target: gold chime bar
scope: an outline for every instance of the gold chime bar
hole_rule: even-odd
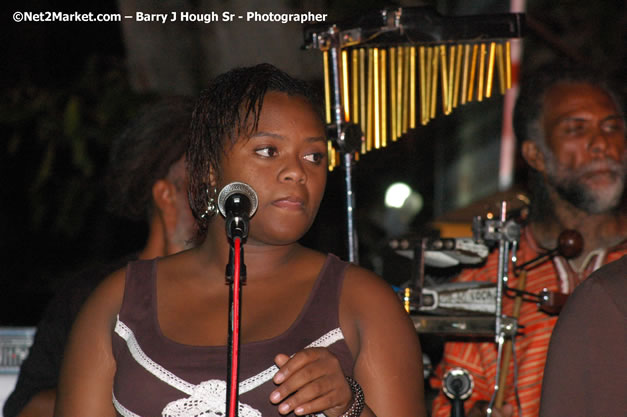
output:
[[[410,83],[411,63],[411,48],[407,46],[404,47],[405,58],[404,62],[403,85],[403,125],[402,134],[404,134],[409,130],[410,118],[410,88],[412,87]]]
[[[327,124],[330,124],[332,120],[331,117],[331,87],[329,67],[329,51],[323,51],[324,77],[324,84],[325,106],[325,120]]]
[[[473,100],[473,93],[475,77],[476,61],[477,61],[478,45],[474,44],[472,50],[472,57],[470,63],[470,73],[469,77],[468,90],[467,101],[469,102]]]
[[[397,60],[396,91],[397,89],[396,98],[396,132],[395,136],[400,137],[403,133],[403,96],[404,74],[404,47],[400,46],[397,50]]]
[[[389,88],[390,94],[390,130],[391,140],[395,142],[398,138],[397,131],[397,119],[396,115],[398,109],[396,104],[397,102],[397,89],[396,87],[397,83],[396,79],[397,73],[397,68],[396,53],[397,51],[395,47],[391,47],[388,51],[389,57],[389,66],[390,90]]]
[[[425,125],[429,122],[427,107],[427,85],[426,66],[425,47],[420,45],[419,50],[419,56],[420,78],[420,98],[421,120],[421,125]]]
[[[493,79],[495,54],[496,46],[495,42],[491,42],[488,57],[488,64],[486,84],[485,97],[490,98],[491,96]]]
[[[359,124],[361,119],[360,116],[359,106],[360,100],[359,90],[360,76],[359,57],[359,53],[357,49],[353,49],[351,52],[351,80],[352,116],[352,120],[354,123]]]
[[[413,130],[416,126],[416,64],[416,47],[413,46],[409,48],[410,57],[409,58],[409,71],[410,75],[409,96],[409,113],[410,115],[409,128]]]
[[[431,74],[430,72],[429,103],[429,118],[432,119],[435,117],[436,111],[437,95],[438,73],[438,66],[439,58],[438,54],[437,47],[433,47],[435,48],[431,48],[431,53],[427,54],[430,56]]]
[[[327,143],[328,163],[328,170],[331,171],[337,166],[337,152],[333,145],[332,141],[328,139]]]
[[[350,103],[349,101],[350,97],[349,92],[348,59],[348,50],[341,50],[341,76],[342,98],[343,102],[342,105],[344,113],[344,120],[347,121],[351,120],[350,115]]]
[[[453,106],[453,99],[455,71],[456,45],[450,45],[448,52],[448,58],[447,77],[448,89],[446,97],[446,106],[444,110],[444,114],[448,115],[452,112]]]
[[[511,44],[509,40],[505,44],[505,59],[506,81],[506,89],[510,89],[512,87],[511,60]]]
[[[463,70],[462,74],[461,97],[460,101],[462,105],[466,104],[467,100],[468,92],[469,77],[470,57],[470,51],[471,45],[467,43],[464,47]]]
[[[449,87],[447,69],[447,62],[446,45],[440,45],[438,49],[440,61],[441,74],[442,96],[442,106],[444,114],[449,114],[448,110],[449,104]]]
[[[485,65],[486,47],[485,43],[480,45],[479,62],[479,71],[477,79],[478,80],[477,93],[477,99],[479,102],[483,101],[484,93],[484,83]]]
[[[462,57],[462,44],[458,44],[456,47],[456,56],[455,69],[453,95],[453,102],[452,104],[453,108],[456,108],[458,104],[460,77]]]
[[[503,44],[496,44],[496,56],[497,66],[499,77],[499,91],[502,95],[505,94],[506,90],[505,67],[505,59],[503,51]]]
[[[366,151],[369,151],[373,149],[374,139],[374,132],[374,96],[373,92],[374,88],[374,48],[368,48],[368,73],[367,96],[367,116],[366,145]]]
[[[366,133],[368,120],[367,115],[367,104],[368,102],[366,96],[367,91],[366,86],[367,81],[366,74],[366,52],[364,48],[360,48],[358,56],[359,56],[359,96],[360,100],[359,113],[359,121],[362,132]],[[361,153],[366,153],[366,142],[365,140],[362,142]]]
[[[374,96],[373,100],[374,110],[373,109],[374,124],[373,128],[374,134],[374,148],[378,150],[381,146],[381,111],[380,88],[380,73],[379,50],[378,48],[373,48],[373,61],[372,65],[373,71],[373,92]]]
[[[387,130],[388,126],[387,101],[387,50],[383,48],[379,50],[380,56],[380,102],[381,122],[380,126],[381,130],[381,140],[380,147],[387,147]]]

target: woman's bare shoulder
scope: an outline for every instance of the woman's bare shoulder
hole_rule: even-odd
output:
[[[346,270],[345,282],[344,287],[351,291],[358,291],[362,296],[370,294],[375,297],[377,297],[381,291],[385,296],[394,295],[394,293],[391,285],[384,281],[380,276],[369,270],[359,266],[352,264]]]

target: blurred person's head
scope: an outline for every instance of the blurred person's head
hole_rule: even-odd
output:
[[[186,170],[185,153],[193,106],[193,100],[185,97],[167,97],[141,109],[140,113],[114,141],[111,149],[107,179],[108,209],[115,214],[131,220],[147,222],[150,230],[146,249],[150,255],[159,256],[176,252],[189,247],[194,236],[196,225],[190,210],[187,191],[188,183]]]

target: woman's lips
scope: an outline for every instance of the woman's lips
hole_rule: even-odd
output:
[[[304,203],[303,199],[296,197],[288,197],[282,198],[274,201],[273,205],[277,206],[277,207],[286,209],[295,210],[300,210],[304,207]]]

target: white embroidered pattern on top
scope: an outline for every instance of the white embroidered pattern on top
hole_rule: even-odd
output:
[[[163,410],[162,417],[222,417],[226,415],[225,409],[226,395],[226,382],[222,380],[212,380],[204,381],[197,385],[192,384],[178,377],[148,357],[139,345],[132,330],[117,318],[115,331],[121,338],[125,340],[130,353],[137,363],[161,381],[189,395],[189,397],[171,402]],[[274,365],[265,370],[239,383],[239,393],[243,394],[255,388],[272,379],[278,368]],[[344,338],[340,328],[336,328],[330,331],[305,347],[307,348],[320,347],[327,347]],[[239,417],[261,417],[260,411],[240,402],[238,408]],[[117,411],[124,417],[136,417],[136,414],[122,406],[114,397],[114,405]]]
[[[142,417],[125,408],[120,402],[119,404],[119,402],[115,396],[114,392],[112,395],[113,404],[115,408],[122,416],[127,417]]]

